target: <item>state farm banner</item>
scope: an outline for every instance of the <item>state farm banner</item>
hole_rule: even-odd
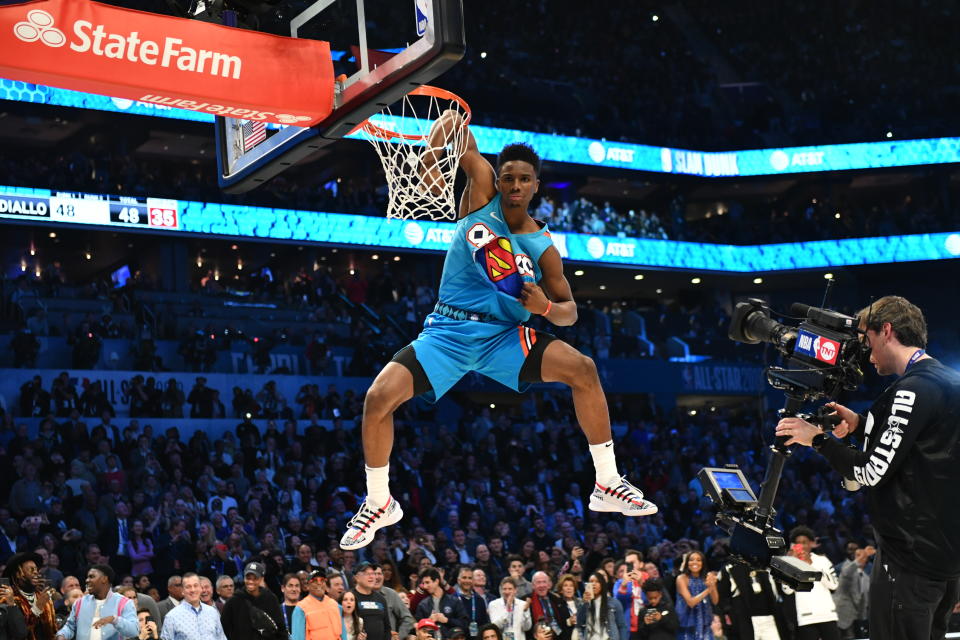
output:
[[[328,42],[283,37],[203,22],[125,9],[86,0],[43,0],[0,7],[0,77],[250,120],[301,126],[316,124],[330,114],[333,106],[333,66]]]

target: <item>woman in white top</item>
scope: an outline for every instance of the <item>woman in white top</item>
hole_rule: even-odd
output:
[[[343,621],[346,627],[347,635],[347,640],[366,640],[367,635],[364,629],[363,619],[359,615],[357,611],[357,602],[355,594],[350,591],[346,591],[343,595],[341,604]]]
[[[517,587],[516,579],[511,576],[507,576],[500,582],[500,591],[501,597],[492,601],[488,607],[488,612],[491,622],[499,627],[503,632],[504,640],[522,640],[524,633],[532,627],[532,620],[529,608],[529,602],[516,597]]]

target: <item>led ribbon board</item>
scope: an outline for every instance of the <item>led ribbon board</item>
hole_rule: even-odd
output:
[[[455,231],[454,223],[395,220],[372,216],[268,208],[153,198],[125,197],[0,186],[0,219],[46,223],[55,226],[76,224],[181,233],[308,242],[442,252],[447,250]],[[746,273],[946,259],[960,257],[960,233],[940,233],[747,246],[711,244],[552,232],[553,241],[564,260],[612,265],[699,271]]]
[[[725,152],[704,152],[497,128],[478,126],[471,126],[481,152],[495,155],[506,143],[523,141],[533,145],[546,161],[602,166],[656,173],[694,175],[704,177],[727,177],[772,175],[952,163],[960,162],[960,141],[958,137],[748,150]],[[209,122],[213,122],[212,115],[172,108],[172,101],[160,99],[153,102],[135,101],[0,79],[0,98],[4,99]]]

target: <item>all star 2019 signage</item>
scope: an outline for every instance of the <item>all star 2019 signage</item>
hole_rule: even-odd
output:
[[[113,7],[88,0],[41,0],[0,7],[0,76],[31,83],[48,85],[246,119],[300,126],[314,125],[329,115],[333,107],[333,69],[328,42],[282,37],[191,20]]]

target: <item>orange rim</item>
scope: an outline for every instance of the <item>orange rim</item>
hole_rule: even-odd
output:
[[[427,96],[457,102],[465,113],[463,125],[469,124],[472,113],[470,108],[466,101],[450,91],[429,85],[422,85],[409,92],[409,95]],[[407,140],[416,141],[423,140],[426,136],[400,133],[374,124],[368,118],[357,128],[361,128],[369,134],[382,139],[389,140],[397,138]]]

